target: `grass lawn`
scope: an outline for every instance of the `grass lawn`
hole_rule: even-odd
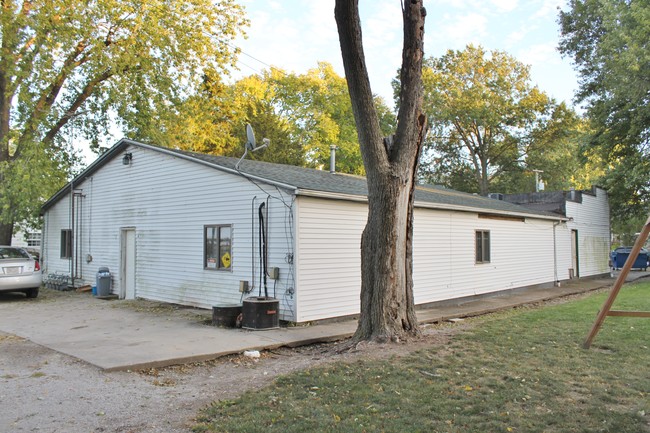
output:
[[[274,385],[260,391],[248,392],[238,399],[216,402],[199,415],[195,432],[552,432],[590,432],[635,433],[650,432],[650,319],[609,317],[589,350],[583,350],[581,346],[608,292],[570,302],[546,307],[514,310],[470,320],[468,326],[453,335],[448,345],[439,345],[386,360],[364,359],[347,363],[339,362],[278,378]],[[625,285],[614,305],[615,309],[650,311],[650,282]]]

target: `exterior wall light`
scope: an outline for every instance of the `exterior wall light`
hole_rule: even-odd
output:
[[[132,153],[125,153],[122,159],[122,164],[126,166],[130,165],[132,160]]]

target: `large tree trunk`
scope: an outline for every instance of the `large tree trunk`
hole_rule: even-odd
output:
[[[481,196],[488,196],[489,192],[490,185],[489,176],[487,168],[488,166],[488,162],[482,160],[481,165],[481,169],[479,179],[479,188]]]
[[[6,97],[7,89],[7,80],[4,71],[0,71],[0,164],[11,164],[9,149],[9,141],[8,137],[10,126],[10,107],[11,101]],[[10,245],[13,231],[13,223],[3,223],[0,211],[0,245]],[[6,182],[1,171],[0,173],[0,197],[6,188]],[[4,57],[1,58],[4,62]]]
[[[0,245],[11,245],[11,241],[13,232],[13,228],[14,224],[12,223],[7,224],[3,223],[0,223]]]
[[[400,106],[398,116],[398,127],[395,135],[386,139],[382,138],[368,77],[361,38],[361,28],[358,10],[358,0],[337,0],[335,10],[344,66],[368,183],[368,221],[362,237],[361,250],[362,265],[361,312],[355,340],[398,340],[419,333],[413,298],[412,263],[413,198],[418,161],[426,130],[426,118],[422,112],[422,86],[421,77],[425,11],[420,0],[412,0],[404,3],[404,43],[401,74]]]
[[[361,253],[362,277],[361,300],[361,313],[358,328],[355,335],[355,340],[395,340],[419,333],[413,298],[412,267],[411,253],[412,249],[412,196],[414,184],[412,175],[407,168],[404,172],[380,176],[381,180],[369,186],[370,193],[368,221],[362,236]]]

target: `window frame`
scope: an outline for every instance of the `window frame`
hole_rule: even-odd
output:
[[[232,224],[211,224],[209,225],[204,225],[203,232],[203,266],[204,270],[217,271],[222,271],[232,272],[233,266],[232,260],[233,232],[233,228]],[[228,240],[227,251],[230,257],[230,263],[228,267],[224,266],[220,258],[222,255],[221,251],[222,235],[222,229],[229,229],[229,236]],[[208,231],[216,229],[216,240],[218,247],[218,257],[208,257],[209,252],[208,241]],[[210,259],[215,260],[214,262],[209,262]],[[213,267],[208,265],[214,263]]]
[[[72,237],[72,229],[61,229],[60,242],[60,259],[72,259],[73,252],[72,250],[73,246]]]
[[[475,264],[484,264],[491,263],[491,237],[490,230],[475,230]]]

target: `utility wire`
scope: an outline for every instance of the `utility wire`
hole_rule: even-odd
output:
[[[247,53],[240,48],[233,45],[227,42],[224,43],[234,50],[238,50],[240,54],[241,54],[261,64],[270,69],[276,70],[278,72],[286,76],[290,76],[285,71],[275,66],[269,64]],[[261,73],[262,71],[243,62],[238,58],[236,62],[248,68],[257,73]]]

